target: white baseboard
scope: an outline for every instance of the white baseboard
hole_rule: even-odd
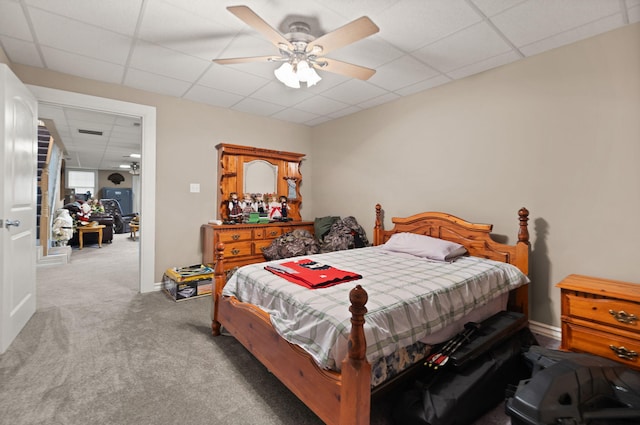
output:
[[[561,329],[557,327],[552,326],[542,323],[533,321],[529,321],[529,327],[532,332],[547,337],[560,341],[561,339]]]

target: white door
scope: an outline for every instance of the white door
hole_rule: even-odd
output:
[[[36,212],[37,180],[37,100],[4,63],[0,65],[0,234],[0,354],[5,351],[33,314],[36,307]]]

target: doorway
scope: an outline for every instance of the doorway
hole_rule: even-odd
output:
[[[140,174],[140,213],[143,218],[143,230],[140,234],[140,272],[139,291],[143,293],[157,290],[154,277],[155,265],[155,179],[156,171],[155,167],[156,145],[156,112],[155,107],[93,96],[43,87],[28,85],[28,87],[35,96],[39,103],[57,105],[141,118],[142,131],[141,168],[145,171]]]

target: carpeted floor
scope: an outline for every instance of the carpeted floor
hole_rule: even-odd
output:
[[[161,292],[138,294],[138,243],[126,235],[116,235],[113,244],[73,249],[71,264],[38,268],[38,307],[36,313],[6,352],[0,356],[0,424],[23,425],[74,425],[245,424],[284,425],[319,424],[323,423],[231,337],[212,338],[210,334],[210,297],[174,302]],[[501,425],[510,423],[501,406],[497,406],[475,425]],[[375,400],[372,415],[372,424],[389,425],[388,404]]]

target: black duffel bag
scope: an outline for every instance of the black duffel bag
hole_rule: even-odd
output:
[[[527,326],[497,341],[489,347],[483,347],[483,353],[474,355],[472,360],[463,362],[458,366],[451,364],[439,370],[425,368],[424,373],[418,378],[397,398],[392,409],[393,422],[398,425],[469,425],[504,400],[507,387],[531,376],[531,368],[522,354],[532,345],[537,345],[537,341]]]

